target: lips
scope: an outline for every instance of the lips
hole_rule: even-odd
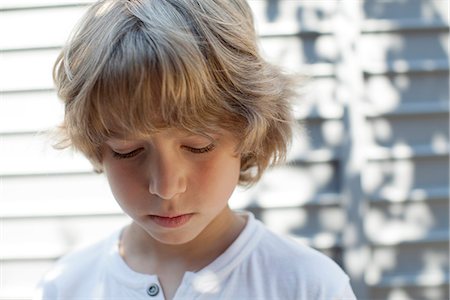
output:
[[[172,216],[174,217],[165,216],[151,215],[150,218],[153,222],[160,226],[168,228],[175,228],[180,227],[187,223],[191,218],[194,214],[181,214],[183,215]]]

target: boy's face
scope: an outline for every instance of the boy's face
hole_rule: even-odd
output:
[[[121,207],[134,221],[138,225],[154,239],[165,244],[183,244],[191,241],[202,232],[215,232],[214,226],[227,226],[232,224],[225,224],[219,220],[231,220],[225,216],[232,214],[227,204],[230,197],[238,182],[240,170],[240,156],[235,152],[236,142],[230,133],[226,132],[210,135],[214,140],[175,129],[168,129],[157,133],[146,139],[109,139],[102,148],[103,166],[113,194]]]

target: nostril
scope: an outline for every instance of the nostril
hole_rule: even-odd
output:
[[[162,199],[172,199],[181,193],[185,192],[187,180],[187,168],[184,167],[183,161],[179,159],[178,154],[166,149],[167,151],[154,151],[148,163],[148,188],[150,193],[157,196]]]
[[[149,182],[149,192],[154,195],[158,196],[160,198],[165,200],[169,200],[175,198],[179,194],[186,192],[186,186],[185,182],[183,178],[177,177],[179,178],[175,178],[164,180],[159,179]]]

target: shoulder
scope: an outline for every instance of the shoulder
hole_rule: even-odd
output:
[[[89,280],[80,281],[80,278],[87,279],[95,279],[102,270],[105,265],[105,261],[108,257],[108,253],[110,253],[117,242],[121,231],[117,231],[112,234],[97,241],[82,246],[72,251],[65,255],[56,262],[52,269],[47,272],[39,284],[37,289],[35,299],[50,299],[59,298],[62,291],[77,289],[81,288],[82,282],[89,282]]]
[[[97,264],[101,261],[100,259],[105,257],[117,243],[119,238],[120,232],[114,232],[114,233],[100,239],[92,243],[87,244],[80,247],[70,252],[64,256],[57,262],[55,267],[61,271],[67,271],[65,272],[61,272],[61,274],[69,274],[72,272],[80,272],[84,271],[87,267],[91,267]]]
[[[273,259],[277,259],[282,264],[286,264],[287,269],[314,271],[310,269],[324,268],[334,272],[337,275],[346,278],[348,277],[342,270],[331,258],[316,250],[287,236],[281,236],[270,231],[271,230],[266,229],[262,239],[261,240],[258,251],[267,255],[270,255]]]
[[[286,289],[292,291],[294,286],[297,295],[297,299],[338,299],[349,287],[349,278],[341,268],[331,259],[318,251],[296,241],[288,237],[277,235],[263,226],[264,233],[254,253],[267,273],[273,278],[284,278],[278,284],[285,285]]]

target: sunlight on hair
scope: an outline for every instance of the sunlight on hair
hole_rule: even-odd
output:
[[[100,17],[104,15],[109,12],[114,4],[114,2],[110,1],[105,1],[95,13],[96,18],[97,17]]]
[[[157,129],[171,127],[195,131],[218,127],[232,133],[239,141],[238,149],[242,154],[239,184],[249,185],[257,181],[267,167],[284,160],[290,142],[295,121],[291,112],[291,102],[297,95],[298,78],[267,62],[260,56],[251,12],[246,3],[221,1],[202,1],[202,12],[191,8],[188,2],[178,2],[179,8],[169,1],[130,1],[104,0],[93,5],[84,22],[89,25],[79,27],[62,51],[55,64],[54,79],[58,94],[65,104],[65,118],[60,127],[60,137],[55,144],[60,148],[71,147],[80,151],[91,161],[97,171],[101,172],[101,145],[113,134],[131,135],[137,132],[149,133]],[[109,26],[108,19],[114,20],[114,26]],[[185,10],[186,14],[180,14],[179,10]]]

